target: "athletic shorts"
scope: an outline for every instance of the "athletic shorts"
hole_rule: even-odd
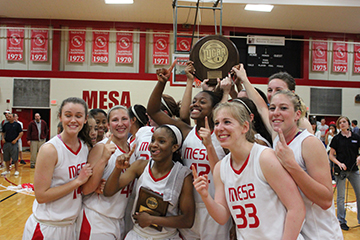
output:
[[[90,209],[83,205],[83,210],[81,211],[77,220],[76,229],[77,235],[79,240],[89,239],[90,240],[118,240],[123,239],[124,235],[124,226],[125,224],[123,219],[116,219],[107,217],[97,212]],[[90,236],[87,238],[84,236]]]
[[[177,232],[171,236],[170,236],[166,238],[159,238],[155,236],[151,236],[147,235],[146,236],[137,231],[134,230],[134,229],[127,233],[127,234],[124,240],[183,240],[179,235],[179,233]]]
[[[197,240],[202,239],[211,240],[230,239],[230,231],[232,224],[231,216],[228,222],[224,225],[219,224],[211,217],[203,203],[196,203],[195,219],[192,228],[188,229],[179,229],[181,236],[186,240]]]
[[[70,224],[63,226],[50,225],[43,223],[39,223],[32,214],[28,219],[25,225],[22,240],[58,240],[71,239],[75,239],[75,224]]]
[[[3,147],[3,158],[5,162],[10,161],[12,159],[14,163],[18,161],[18,144],[13,144],[10,142],[5,142],[4,146]]]

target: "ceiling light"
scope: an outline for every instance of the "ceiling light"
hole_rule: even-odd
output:
[[[108,4],[132,4],[135,2],[132,0],[105,0],[105,3]]]
[[[269,5],[255,4],[248,4],[245,6],[245,10],[252,11],[270,12],[271,12],[274,6],[273,5]]]

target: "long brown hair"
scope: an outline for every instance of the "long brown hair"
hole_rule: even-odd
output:
[[[85,112],[85,118],[87,117],[88,113],[88,108],[87,104],[83,99],[75,97],[70,97],[64,100],[63,101],[60,106],[58,116],[60,117],[62,113],[62,110],[65,105],[65,104],[70,103],[79,104],[83,105]],[[89,135],[89,131],[90,131],[87,121],[84,123],[83,127],[78,134],[78,137],[91,147],[92,147],[92,144],[91,139]]]

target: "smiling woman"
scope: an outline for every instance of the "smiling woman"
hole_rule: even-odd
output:
[[[264,239],[298,239],[305,214],[305,208],[295,182],[278,161],[272,149],[254,143],[254,137],[251,131],[251,123],[249,115],[243,104],[233,102],[220,104],[214,111],[215,133],[222,147],[229,149],[230,153],[215,165],[213,176],[215,187],[215,198],[209,197],[209,180],[207,176],[198,176],[194,171],[194,185],[204,202],[211,216],[220,224],[225,224],[231,214],[235,222],[238,239]],[[277,213],[275,219],[269,216],[268,208]]]
[[[83,187],[83,193],[85,196],[83,202],[83,210],[77,222],[77,236],[85,235],[100,239],[106,239],[106,236],[116,236],[116,239],[122,239],[125,235],[125,212],[131,193],[134,182],[130,182],[124,189],[109,197],[104,196],[102,190],[106,181],[115,167],[117,157],[130,151],[129,146],[127,142],[127,138],[130,130],[130,119],[127,108],[120,105],[118,105],[111,108],[108,112],[108,125],[111,135],[108,139],[106,137],[94,146],[89,155],[88,162],[93,169],[93,175]],[[103,228],[103,225],[96,224],[100,222],[107,222],[107,229]],[[134,161],[132,159],[130,163]]]
[[[128,154],[124,154],[118,157],[116,161],[116,166],[107,181],[104,190],[104,195],[110,197],[120,192],[124,187],[137,178],[138,180],[135,190],[136,194],[135,202],[139,201],[139,193],[141,188],[145,188],[149,191],[161,194],[163,200],[170,203],[167,208],[166,216],[154,216],[142,210],[136,211],[135,204],[133,210],[133,218],[134,226],[132,230],[126,235],[125,239],[137,239],[139,240],[152,238],[180,240],[178,228],[189,228],[193,225],[194,219],[195,206],[191,182],[192,180],[191,171],[173,159],[173,153],[177,151],[181,145],[182,139],[180,130],[176,126],[170,125],[162,125],[155,130],[149,148],[152,158],[150,161],[139,159],[130,165],[130,159],[134,149]],[[152,228],[152,225],[161,226],[157,229]],[[150,197],[145,201],[149,201]]]
[[[300,129],[298,122],[304,112],[304,108],[299,97],[291,91],[281,91],[274,94],[270,103],[269,112],[270,122],[274,133],[278,133],[273,142],[276,154],[280,162],[283,166],[290,174],[302,192],[302,196],[306,207],[306,216],[304,225],[301,232],[305,239],[342,239],[341,231],[337,220],[334,214],[333,192],[332,191],[330,171],[327,155],[324,147],[321,141],[305,129]],[[314,225],[322,227],[314,228]]]
[[[89,114],[88,118],[89,132],[89,137],[90,135],[92,145],[94,146],[96,143],[98,133],[98,129],[95,118],[91,115]]]
[[[346,178],[350,182],[354,189],[356,194],[357,212],[358,212],[357,217],[359,224],[360,222],[360,177],[359,172],[360,158],[359,154],[360,144],[360,136],[353,133],[350,129],[350,122],[349,118],[344,116],[340,116],[336,122],[337,127],[340,129],[340,133],[334,136],[334,137],[331,141],[330,148],[330,152],[329,156],[331,161],[332,161],[336,164],[334,173],[336,181],[337,188],[337,203],[338,201],[337,217],[343,230],[349,230],[346,219],[345,202],[345,186]]]
[[[107,116],[106,112],[104,110],[97,108],[90,110],[89,114],[96,120],[97,127],[98,129],[98,133],[96,142],[98,142],[104,139],[104,136],[107,131],[108,131],[108,127],[107,122],[108,124]]]
[[[74,223],[80,212],[82,204],[82,196],[80,187],[86,182],[92,173],[92,169],[86,162],[89,150],[87,144],[91,145],[89,138],[87,120],[87,106],[83,99],[75,98],[69,98],[64,100],[60,107],[59,118],[63,125],[64,130],[41,147],[37,157],[37,162],[34,177],[35,199],[33,205],[33,213],[28,219],[25,226],[23,239],[33,239],[37,236],[54,239],[75,239],[75,227]]]
[[[196,126],[193,127],[179,119],[173,119],[161,110],[161,96],[164,90],[167,81],[176,62],[168,69],[157,69],[157,75],[158,81],[149,99],[147,110],[151,118],[158,124],[169,124],[174,125],[179,128],[184,138],[181,154],[185,166],[189,168],[194,165],[201,175],[208,174],[210,181],[210,193],[213,197],[214,191],[214,187],[212,179],[212,168],[218,160],[225,156],[225,152],[212,132],[214,125],[212,117],[212,111],[214,107],[221,99],[213,92],[207,91],[203,91],[195,95],[189,107],[190,111],[190,117],[196,121]],[[202,205],[202,200],[199,194],[194,189],[195,202],[199,204],[196,205],[196,215],[199,216],[195,220],[194,226],[190,229],[180,229],[181,234],[186,238],[216,239],[228,239],[230,234],[231,220],[229,218],[227,223],[223,226],[214,221]],[[207,143],[211,144],[211,155],[207,151],[203,141],[206,137]]]

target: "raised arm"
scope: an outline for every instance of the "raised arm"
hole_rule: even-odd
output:
[[[287,171],[285,170],[277,159],[275,154],[272,149],[267,149],[262,152],[260,159],[260,163],[261,169],[267,181],[271,187],[276,193],[283,204],[287,210],[285,221],[284,230],[283,234],[282,239],[297,239],[301,229],[305,216],[306,211],[303,200],[297,187],[294,181]]]
[[[199,134],[202,139],[202,142],[206,148],[210,167],[212,174],[214,170],[216,164],[219,160],[218,156],[214,147],[212,143],[211,134],[211,132],[208,121],[208,117],[205,117],[205,128],[201,127],[199,131]]]
[[[111,143],[111,136],[106,143],[107,144],[101,144],[103,143],[96,144],[90,152],[88,159],[88,163],[89,163],[93,170],[93,174],[92,175],[86,183],[82,186],[83,194],[86,195],[91,193],[95,191],[101,182],[102,176],[103,176],[103,172],[111,156],[115,151],[116,150],[116,146],[115,145]]]
[[[229,76],[221,80],[220,85],[220,90],[221,88],[223,92],[223,96],[221,100],[222,103],[227,102],[228,102],[229,96],[233,87],[233,82],[231,78],[230,73]]]
[[[231,214],[226,201],[225,192],[224,186],[220,178],[220,161],[215,165],[213,177],[215,188],[215,196],[213,200],[208,191],[208,175],[198,176],[194,167],[192,167],[194,180],[193,184],[196,190],[200,195],[209,213],[214,220],[219,224],[224,225],[228,221]]]
[[[190,125],[190,113],[189,109],[191,104],[192,98],[192,93],[193,83],[195,78],[193,74],[195,73],[195,69],[192,61],[188,61],[185,70],[187,81],[185,89],[181,103],[180,114],[180,119],[184,122]]]
[[[307,172],[304,171],[296,161],[293,151],[287,146],[284,136],[281,130],[279,130],[279,141],[276,147],[276,154],[283,166],[290,174],[298,186],[307,198],[325,210],[332,206],[333,198],[330,171],[327,156],[324,146],[316,137],[307,137],[302,144],[302,156],[305,162]]]
[[[176,60],[169,69],[158,69],[157,72],[158,81],[150,96],[147,107],[147,112],[149,115],[158,125],[169,124],[175,125],[182,131],[184,138],[186,137],[191,128],[189,125],[180,120],[174,119],[170,117],[165,113],[161,109],[161,97],[165,87],[167,81],[170,76],[172,70],[176,63]]]
[[[117,157],[115,167],[112,172],[107,181],[103,190],[104,196],[111,196],[113,195],[126,186],[132,181],[140,176],[148,162],[147,160],[140,160],[142,159],[137,160],[130,166],[129,162],[130,158],[134,151],[136,146],[134,146],[130,152],[126,154],[123,154]]]
[[[235,75],[234,85],[236,86],[237,90],[238,93],[243,90],[242,81],[236,76]],[[240,66],[240,65],[236,66],[235,67],[235,68],[240,69]],[[232,71],[235,73],[233,70]],[[239,68],[237,68],[238,66]]]
[[[37,158],[36,166],[34,176],[34,184],[35,194],[36,200],[40,203],[46,203],[54,201],[63,197],[75,190],[85,183],[92,174],[92,170],[89,164],[84,165],[79,174],[78,177],[72,180],[65,184],[55,187],[51,187],[51,183],[55,166],[58,160],[57,157],[57,151],[52,144],[44,144],[40,149]]]
[[[325,135],[325,145],[327,146],[329,144],[328,137],[330,133],[330,129]]]
[[[236,75],[238,79],[239,78],[243,85],[249,98],[253,101],[256,106],[259,113],[269,133],[271,133],[273,139],[275,138],[276,134],[273,130],[270,124],[269,117],[269,112],[267,104],[265,102],[261,96],[252,85],[247,77],[246,71],[245,70],[243,64],[240,64],[238,69],[237,66],[232,68]]]

